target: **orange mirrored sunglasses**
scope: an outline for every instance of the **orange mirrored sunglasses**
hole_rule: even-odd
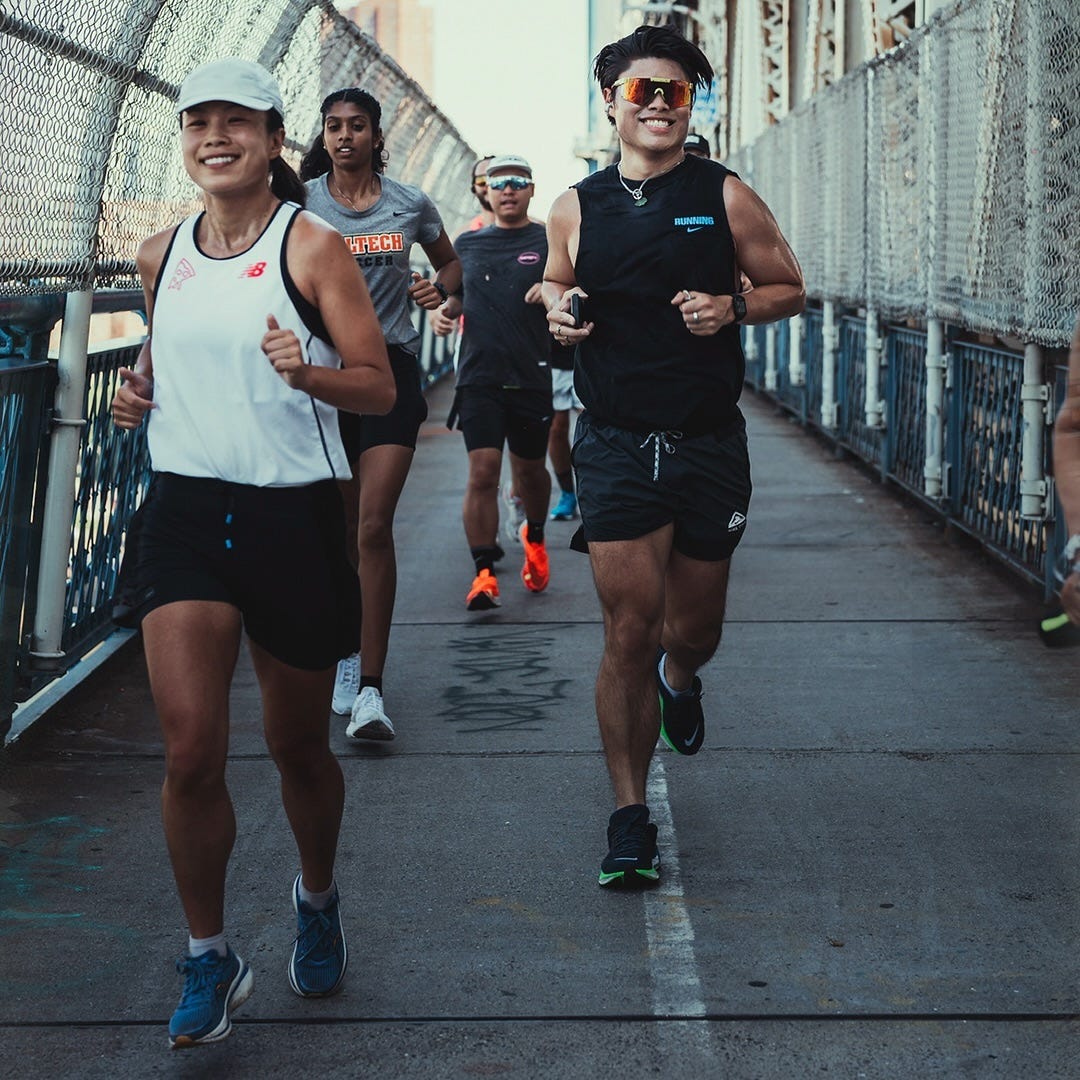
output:
[[[613,82],[612,89],[622,87],[622,95],[624,99],[636,105],[643,106],[650,104],[657,94],[661,94],[669,108],[678,108],[690,105],[693,99],[694,86],[691,82],[673,79],[629,77]]]

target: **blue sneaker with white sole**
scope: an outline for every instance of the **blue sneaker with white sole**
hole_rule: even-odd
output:
[[[249,998],[253,988],[253,978],[249,966],[229,947],[223,958],[215,950],[197,957],[185,956],[177,961],[177,969],[185,978],[181,999],[170,1021],[169,1028],[170,1044],[174,1049],[219,1041],[227,1037],[233,1028],[229,1013]]]
[[[339,899],[336,888],[332,902],[323,910],[315,909],[300,899],[299,891],[301,878],[298,874],[293,886],[292,898],[297,917],[297,933],[288,969],[289,984],[295,993],[303,997],[325,997],[336,993],[341,987],[347,965],[347,950],[340,918]]]

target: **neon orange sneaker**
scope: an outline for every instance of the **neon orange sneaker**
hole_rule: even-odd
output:
[[[525,551],[525,560],[521,573],[522,580],[528,589],[533,592],[541,592],[548,586],[550,576],[548,555],[544,542],[532,543],[527,540],[528,527],[527,523],[523,523],[519,533],[521,541]]]
[[[492,609],[500,605],[497,579],[492,572],[484,568],[475,578],[466,599],[467,609],[472,611]]]

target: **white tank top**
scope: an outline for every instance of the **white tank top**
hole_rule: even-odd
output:
[[[213,259],[200,252],[195,239],[200,213],[181,222],[167,251],[155,289],[152,341],[155,407],[149,414],[148,442],[153,470],[259,486],[298,486],[329,478],[346,479],[351,475],[339,434],[336,408],[290,387],[275,371],[260,346],[271,313],[283,329],[292,329],[300,340],[308,364],[340,369],[341,359],[330,343],[318,311],[303,297],[288,274],[285,257],[287,235],[300,208],[294,203],[282,203],[252,248],[228,258]]]

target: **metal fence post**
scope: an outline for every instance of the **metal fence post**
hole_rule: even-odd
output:
[[[934,500],[940,499],[943,493],[944,417],[943,413],[946,359],[944,344],[944,327],[940,319],[929,319],[927,327],[927,348],[925,362],[927,372],[926,385],[926,425],[924,479],[924,493]]]
[[[802,347],[804,324],[804,318],[800,315],[794,315],[789,320],[789,341],[788,356],[789,378],[791,387],[799,387],[805,385],[805,366],[802,360]]]
[[[1021,518],[1040,521],[1046,518],[1048,484],[1043,470],[1047,403],[1050,399],[1049,388],[1043,378],[1043,352],[1040,346],[1029,344],[1025,347],[1022,392],[1022,415],[1023,419],[1020,473]]]
[[[829,429],[835,429],[837,425],[836,370],[839,335],[834,302],[826,300],[823,304],[823,313],[822,386],[822,398],[820,418],[823,426]]]
[[[64,657],[61,648],[79,446],[85,419],[82,415],[85,392],[88,339],[93,293],[88,290],[67,295],[62,328],[48,473],[43,519],[40,565],[32,644],[30,655],[39,667],[47,670]]]
[[[882,348],[877,309],[868,306],[865,317],[866,329],[865,356],[866,360],[865,405],[865,419],[867,427],[875,429],[882,425],[882,402],[880,388],[881,354]]]
[[[775,393],[778,387],[777,344],[776,323],[770,323],[766,328],[765,369],[765,390]]]

